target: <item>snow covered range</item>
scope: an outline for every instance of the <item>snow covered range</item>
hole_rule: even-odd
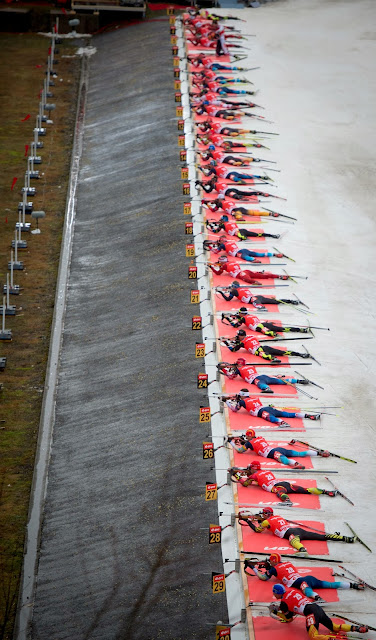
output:
[[[289,2],[255,11],[239,11],[236,15],[248,19],[247,25],[241,24],[243,33],[257,33],[257,41],[249,39],[245,46],[253,48],[244,67],[262,65],[260,71],[245,75],[261,90],[256,102],[266,108],[267,117],[273,120],[273,129],[281,134],[271,142],[269,157],[277,160],[282,172],[278,179],[278,194],[288,196],[288,202],[279,207],[264,205],[298,218],[298,222],[283,240],[282,250],[295,258],[294,273],[310,276],[307,285],[300,285],[299,292],[312,311],[311,324],[330,327],[331,332],[317,331],[315,341],[307,344],[323,366],[313,365],[309,376],[323,386],[317,405],[344,407],[332,411],[339,416],[325,417],[321,431],[308,431],[304,440],[358,460],[357,466],[330,458],[330,469],[340,472],[334,483],[355,502],[355,508],[338,497],[322,509],[320,519],[328,531],[338,530],[346,534],[344,521],[348,521],[371,547],[374,541],[373,520],[369,513],[369,504],[375,494],[375,479],[370,466],[369,448],[373,449],[372,436],[373,395],[371,374],[375,359],[370,342],[374,305],[370,292],[374,283],[372,276],[374,225],[371,207],[373,186],[370,181],[370,168],[373,162],[375,133],[370,110],[370,97],[374,84],[370,52],[374,46],[372,33],[367,28],[367,20],[371,24],[375,12],[371,2],[359,2],[356,11],[350,3]],[[348,562],[347,567],[372,583],[372,556],[358,544],[350,546],[329,544],[330,553]],[[360,594],[340,592],[341,610],[351,612],[350,617],[375,624],[370,607],[374,601],[370,591]],[[316,470],[328,469],[328,461],[313,459]],[[219,485],[225,475],[218,470]],[[227,463],[223,458],[218,467],[223,468]],[[296,313],[287,319],[298,321]],[[220,491],[220,510],[224,510]],[[229,597],[230,622],[232,601]],[[240,628],[233,628],[233,634],[240,632]],[[215,416],[211,422],[216,430]]]

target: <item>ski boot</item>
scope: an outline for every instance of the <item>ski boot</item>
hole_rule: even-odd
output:
[[[320,418],[320,414],[305,414],[305,416],[303,417],[313,420],[319,420]]]
[[[291,468],[298,469],[303,469],[301,470],[305,469],[305,466],[298,462],[293,463],[295,464],[289,465],[293,467]]]
[[[350,589],[360,590],[364,590],[365,588],[365,584],[363,582],[360,582],[356,583],[350,583]]]
[[[314,597],[314,601],[318,604],[323,604],[327,602],[320,596],[321,595],[316,594]]]

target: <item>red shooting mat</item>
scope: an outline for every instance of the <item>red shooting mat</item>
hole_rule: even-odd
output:
[[[278,424],[266,421],[259,417],[252,416],[243,409],[237,412],[228,411],[229,417],[230,430],[233,432],[240,431],[245,431],[249,428],[259,429],[268,430],[272,432],[278,432]],[[305,427],[302,419],[298,418],[284,418],[291,426],[291,431],[305,431]],[[269,401],[266,397],[264,406],[268,406]],[[283,429],[286,430],[285,426]]]
[[[256,460],[261,464],[262,469],[283,469],[288,470],[287,465],[280,464],[277,460],[270,458],[265,458],[248,449],[245,453],[240,453],[233,449],[234,461],[234,466],[243,467],[248,465],[252,462]],[[308,469],[312,469],[313,466],[311,457],[308,456],[304,457],[294,457],[298,462],[302,464]],[[293,446],[289,446],[285,441],[273,441],[266,438],[269,444],[274,447],[282,447],[286,449],[293,450]],[[299,480],[300,485],[304,483]],[[304,451],[304,448],[299,450]]]
[[[274,314],[279,312],[280,305],[282,308],[287,305],[268,304],[263,305],[267,310],[267,312],[258,309],[250,303],[245,303],[238,300],[238,298],[234,298],[229,301],[224,300],[221,295],[214,292],[213,298],[217,312],[238,310],[242,306],[247,307],[250,313],[254,312],[256,316],[260,314],[260,318],[267,319],[268,313],[272,313]],[[263,295],[267,297],[276,297],[273,292],[269,292],[265,289],[261,289],[257,287],[253,287],[249,285],[255,296],[259,295]],[[281,298],[287,298],[286,294],[278,293]],[[292,307],[287,306],[288,310]]]
[[[281,500],[274,494],[266,491],[257,485],[252,485],[248,487],[245,487],[240,484],[237,484],[238,497],[239,505],[250,503],[257,505],[261,508],[264,506],[273,506],[283,504]],[[288,494],[294,505],[292,509],[296,508],[313,509],[320,509],[320,503],[319,496],[314,495],[296,494]],[[306,488],[311,487],[317,487],[317,484],[315,480],[305,478],[303,479],[299,478],[298,480],[284,477],[285,478],[276,478],[281,481],[285,480],[293,484],[298,484]],[[328,500],[332,499],[329,496]]]
[[[230,285],[235,280],[242,284],[242,286],[249,288],[251,285],[252,289],[257,289],[261,291],[268,288],[272,295],[276,295],[273,289],[277,283],[282,283],[283,281],[272,278],[262,279],[257,279],[257,273],[262,272],[263,268],[255,269],[253,268],[252,263],[244,265],[241,258],[234,258],[230,257],[230,262],[238,262],[241,266],[242,271],[251,271],[252,273],[251,278],[255,278],[256,281],[261,283],[261,285],[251,284],[244,280],[239,276],[233,277],[226,271],[219,275],[218,275],[213,272],[213,276],[212,287],[225,287]],[[272,338],[260,333],[247,329],[247,335],[255,335],[261,337],[261,339],[268,340]],[[274,265],[269,269],[274,274]],[[232,328],[224,322],[223,326]],[[212,263],[214,263],[212,258]]]
[[[206,112],[202,115],[197,114],[193,112],[193,116],[195,121],[198,122],[202,122],[206,121],[209,117],[213,120],[214,123],[220,123],[224,125],[222,126],[226,126],[226,122],[228,124],[243,124],[241,119],[238,118],[229,120],[230,119],[221,118],[214,116],[210,116]],[[203,149],[206,149],[208,147],[202,146]]]
[[[221,251],[219,254],[212,251],[205,252],[210,255],[210,261],[213,262],[217,261],[219,255],[227,255],[231,259],[241,262],[247,262],[247,266],[244,267],[244,269],[250,268],[251,270],[254,263],[251,261],[246,261],[240,256],[229,256],[225,251]],[[251,247],[250,245],[246,246],[242,245],[241,241],[237,239],[232,238],[228,241],[235,241],[239,246],[239,251],[242,249],[247,249],[250,251],[255,251],[261,253],[265,253],[267,252],[266,248],[258,247]],[[270,257],[252,256],[257,261],[256,264],[269,264],[271,259]],[[272,258],[273,262],[274,263],[277,258]],[[216,239],[218,240],[218,236]],[[242,306],[242,304],[239,305]]]
[[[246,201],[236,200],[239,207],[254,209],[256,205],[259,205],[259,202],[257,196],[248,196]],[[212,191],[211,193],[207,193],[202,189],[201,197],[207,200],[213,200],[217,199],[218,195],[216,191]],[[240,185],[239,188],[243,189],[247,189],[247,185]],[[234,183],[234,188],[237,188]],[[251,185],[248,186],[251,187]],[[227,198],[230,199],[232,198]]]
[[[220,233],[214,233],[207,228],[207,239],[213,241],[218,240],[221,235],[226,235],[227,240],[233,240],[237,242],[241,242],[241,248],[250,248],[252,251],[251,243],[264,242],[268,240],[272,240],[271,238],[257,237],[248,237],[246,241],[240,241],[237,236],[228,234],[225,230],[221,230]],[[264,233],[265,229],[254,227],[247,229],[256,233]],[[262,251],[263,249],[256,248],[255,250]],[[238,225],[239,230],[242,225]],[[248,269],[245,266],[244,269]]]
[[[282,539],[276,536],[269,530],[259,533],[254,532],[248,525],[241,527],[242,532],[243,548],[245,551],[253,553],[264,552],[270,553],[274,551],[285,554],[293,554],[294,550],[290,545],[287,539]],[[301,541],[310,555],[329,555],[328,545],[326,541],[308,540]],[[313,527],[324,533],[326,529],[321,522],[301,520],[298,518],[291,518],[302,523]],[[291,519],[288,515],[283,514],[284,519]],[[292,529],[299,525],[291,524]]]
[[[223,362],[229,362],[231,363],[236,362],[239,357],[243,357],[247,360],[245,361],[254,363],[259,366],[264,365],[268,363],[268,361],[259,356],[252,354],[245,349],[241,348],[239,351],[235,352],[230,351],[229,348],[220,344],[220,360]],[[277,358],[281,361],[281,365],[285,366],[289,366],[289,359],[295,356],[282,356],[278,355]],[[268,370],[274,368],[270,366],[264,371],[264,370],[260,373],[266,373],[268,375],[273,375],[267,372]]]
[[[282,624],[270,617],[257,617],[259,616],[253,618],[253,624],[255,632],[255,636],[256,640],[278,640],[301,640],[307,637],[307,633],[305,623],[305,616],[297,616],[293,622],[289,624]],[[331,633],[321,626],[319,632],[321,633],[327,634]],[[340,623],[339,618],[331,618],[336,622]],[[270,600],[275,601],[274,598]]]
[[[233,214],[229,214],[222,209],[221,208],[216,211],[212,211],[207,207],[203,203],[202,208],[205,220],[210,219],[218,222],[222,215],[228,215],[231,222],[234,218]],[[253,231],[254,223],[259,224],[265,221],[264,217],[256,216],[245,214],[245,217],[240,221],[239,228],[243,225]],[[253,209],[252,205],[244,208]]]
[[[230,149],[225,149],[222,147],[217,147],[216,146],[217,150],[223,151],[227,155],[231,155],[234,153],[241,153],[245,154],[250,153],[255,153],[252,151],[250,152],[249,149],[257,149],[257,147],[245,147],[239,143],[239,146],[236,146]],[[223,118],[214,118],[214,121],[218,122],[224,126],[230,126],[235,121],[230,121],[226,122]],[[214,143],[210,142],[207,146],[201,143],[196,144],[199,151],[203,151],[207,150],[210,145]],[[252,168],[252,162],[251,165],[241,166],[234,166],[234,170],[242,171],[243,169],[247,169]],[[198,118],[202,118],[204,116],[198,116],[194,113],[194,120],[203,121]],[[209,164],[209,161],[205,161],[201,158],[202,164]],[[229,136],[223,135],[223,140],[227,140]],[[234,144],[237,141],[233,138],[231,140]],[[208,119],[208,115],[203,119],[204,121]],[[227,165],[231,168],[232,165]],[[216,135],[222,135],[221,133]]]
[[[252,577],[247,575],[248,588],[250,600],[256,602],[272,602],[274,599],[272,592],[273,585],[280,581],[274,577],[267,581],[261,581],[256,576]],[[302,577],[309,575],[313,575],[318,579],[332,582],[333,578],[332,569],[328,567],[296,567],[297,572]],[[337,589],[315,589],[323,599],[328,602],[338,602],[339,600]],[[290,624],[289,630],[290,632],[291,626]]]
[[[217,326],[218,336],[225,336],[231,338],[235,336],[239,329],[242,329],[246,331],[247,336],[253,336],[257,338],[261,344],[266,344],[265,340],[268,342],[274,338],[264,334],[250,329],[243,324],[238,327],[233,327],[225,322],[222,322],[221,318],[216,318]],[[214,286],[224,286],[224,281],[221,285],[216,283],[215,279],[224,279],[224,274],[217,276],[213,273]],[[281,321],[272,319],[272,322],[281,326]],[[269,280],[261,281],[264,283],[270,282],[272,283],[275,281],[273,279]],[[283,334],[279,334],[282,341],[283,339]],[[232,277],[226,274],[227,279]],[[260,318],[260,322],[262,322],[264,318]],[[254,315],[258,318],[257,313],[251,315]],[[246,283],[245,286],[250,287]],[[278,344],[276,341],[276,347]]]
[[[220,178],[221,181],[235,188],[246,189],[252,186],[255,181],[255,179],[248,180],[246,184],[241,184],[237,183],[232,180],[224,178]],[[209,178],[205,176],[201,176],[203,180],[208,180]],[[235,171],[239,170],[236,168],[234,168],[234,172]],[[230,170],[231,170],[231,166],[229,165]]]
[[[231,64],[235,65],[236,62],[231,63],[228,56],[224,56],[219,58],[216,56],[211,54],[207,57],[213,58],[213,62],[217,62],[220,64]],[[206,69],[202,65],[196,66],[190,63],[188,65],[188,69],[190,73],[197,72],[201,72]],[[234,74],[233,70],[218,69],[218,70],[214,71],[219,75]]]
[[[260,389],[257,388],[256,385],[246,383],[241,377],[238,377],[233,380],[231,380],[221,374],[221,379],[224,383],[224,393],[231,395],[238,393],[241,388],[248,388],[251,394],[257,395],[261,398],[265,398],[266,403],[272,402],[273,398],[273,394],[262,394]],[[295,387],[288,385],[272,385],[271,387],[274,392],[274,397],[280,395],[287,395],[291,396],[291,401],[285,398],[284,402],[288,402],[295,401],[298,395]],[[265,369],[260,369],[259,372],[261,376],[263,374],[272,376],[276,374]],[[292,377],[291,371],[286,370],[284,374]]]

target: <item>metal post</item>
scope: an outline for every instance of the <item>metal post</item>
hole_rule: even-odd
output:
[[[22,211],[22,224],[25,224],[26,203],[27,199],[27,193],[25,189],[23,192]]]

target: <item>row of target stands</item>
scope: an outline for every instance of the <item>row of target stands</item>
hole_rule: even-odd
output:
[[[213,571],[211,588],[214,596],[226,592],[229,623],[216,624],[216,638],[255,638],[259,640],[271,638],[294,640],[306,636],[304,617],[300,617],[291,625],[282,625],[268,616],[267,605],[273,600],[272,591],[273,581],[264,582],[243,573],[244,559],[250,557],[265,561],[272,551],[291,557],[294,551],[287,541],[276,537],[270,532],[256,534],[247,526],[239,526],[238,513],[258,513],[263,507],[272,506],[276,514],[325,533],[325,524],[311,517],[312,510],[319,511],[323,500],[332,498],[303,494],[293,498],[293,508],[284,506],[275,494],[267,493],[257,486],[248,488],[232,483],[228,471],[229,467],[244,467],[254,460],[261,461],[262,469],[272,470],[278,478],[307,487],[317,487],[316,474],[331,474],[330,470],[320,469],[316,458],[303,457],[305,471],[294,470],[273,459],[261,458],[250,452],[239,454],[226,442],[229,435],[243,434],[250,426],[277,446],[290,448],[288,436],[302,441],[301,450],[309,448],[304,443],[313,433],[316,443],[323,423],[299,418],[288,419],[291,428],[282,428],[241,411],[237,413],[229,412],[220,396],[236,394],[247,383],[220,377],[217,367],[218,362],[235,362],[242,353],[230,352],[221,339],[224,332],[231,340],[237,331],[221,322],[222,313],[237,309],[244,305],[235,298],[228,303],[216,293],[216,287],[228,285],[234,278],[213,275],[208,268],[209,254],[203,250],[203,241],[217,239],[204,225],[207,218],[218,220],[224,212],[214,213],[202,206],[202,195],[195,183],[202,175],[198,168],[202,162],[199,153],[204,147],[197,144],[197,122],[206,118],[196,116],[190,105],[193,88],[191,82],[193,68],[187,60],[187,54],[205,53],[214,58],[216,53],[190,45],[185,36],[184,16],[176,19],[173,9],[168,9],[173,62],[174,84],[182,185],[184,228],[186,237],[187,276],[191,284],[190,301],[199,312],[192,312],[192,331],[202,332],[202,339],[196,341],[195,356],[200,365],[197,375],[197,387],[206,393],[199,409],[199,421],[205,433],[202,449],[203,462],[213,474],[213,482],[206,483],[205,501],[218,500],[218,523],[208,525],[208,544],[222,544],[223,571]],[[305,545],[310,556],[324,556],[315,561],[296,558],[292,561],[302,576],[312,573],[323,581],[333,579],[333,558],[329,558],[329,549],[326,541],[306,541]],[[294,386],[284,386],[272,396],[263,395],[254,385],[250,390],[251,395],[261,396],[263,404],[286,408],[286,403],[298,411],[302,406],[302,393],[314,397]],[[269,306],[266,313],[261,311],[261,318],[280,323],[309,326],[307,316],[300,314],[291,307]],[[252,217],[241,223],[242,227],[259,230],[259,224],[269,233],[282,234],[284,218],[262,218]],[[261,359],[258,371],[271,375],[283,374],[293,376],[292,365],[302,368],[308,361],[284,356],[281,363],[272,373]],[[337,589],[318,590],[329,604],[339,601]],[[223,125],[252,128],[256,120],[229,122],[222,120]],[[261,293],[278,297],[275,280]],[[251,206],[256,208],[272,206],[255,197]],[[283,274],[282,263],[276,264],[273,257],[273,271]],[[222,55],[217,62],[231,64],[231,56]],[[309,360],[313,378],[319,363]],[[257,249],[263,251],[265,240],[257,238]],[[347,557],[349,552],[341,546],[338,555]],[[280,296],[291,298],[291,286]],[[328,477],[324,486],[330,490],[334,486]],[[270,258],[262,258],[261,268],[270,262]],[[260,339],[266,337],[262,334],[246,331]],[[260,359],[247,355],[245,360],[254,362]],[[271,152],[263,149],[263,155],[272,158]],[[299,310],[304,314],[307,307],[303,304]],[[242,247],[251,248],[251,243],[242,243]],[[251,59],[249,66],[254,68],[256,61]],[[216,197],[205,193],[205,200]],[[250,308],[250,313],[260,314],[257,310]],[[270,134],[267,145],[273,142]]]
[[[43,155],[44,139],[53,123],[51,116],[56,107],[55,103],[50,100],[54,98],[54,88],[58,74],[56,70],[58,50],[55,46],[59,43],[58,26],[58,18],[53,29],[48,47],[46,67],[40,65],[44,78],[41,84],[38,112],[35,116],[35,125],[32,131],[30,143],[25,144],[25,153],[26,169],[24,179],[24,184],[21,188],[21,200],[18,204],[18,220],[15,225],[13,240],[10,236],[10,257],[6,283],[3,283],[3,297],[0,309],[1,319],[0,342],[11,342],[13,338],[12,329],[7,327],[8,320],[16,316],[17,308],[15,304],[11,304],[11,300],[20,294],[22,287],[18,281],[19,275],[25,270],[25,265],[22,259],[22,251],[28,249],[28,242],[25,238],[30,234],[40,234],[39,220],[44,218],[46,213],[35,206],[33,201],[37,200],[38,189],[35,185],[43,175],[39,168],[43,162]],[[3,371],[6,367],[7,359],[0,354],[0,370]],[[10,188],[12,192],[17,186],[18,178],[14,176]],[[21,120],[22,123],[27,122],[33,117],[27,113]],[[30,216],[35,221],[35,227],[26,219]]]

